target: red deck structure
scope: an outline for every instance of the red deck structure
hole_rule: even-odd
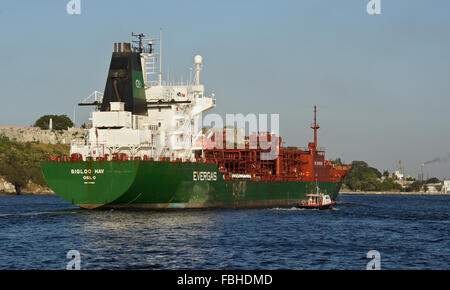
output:
[[[224,174],[225,179],[242,179],[260,181],[322,181],[339,182],[346,174],[351,166],[333,164],[325,159],[325,150],[317,148],[317,131],[320,127],[317,122],[316,117],[317,110],[314,106],[314,123],[310,126],[314,131],[314,142],[310,142],[307,149],[287,148],[281,146],[282,138],[266,132],[254,133],[245,139],[242,148],[227,149],[226,133],[224,131],[221,136],[220,132],[215,132],[210,139],[209,148],[204,150],[204,155],[206,162],[218,164],[219,168]],[[275,154],[270,156],[271,150],[267,148],[267,142],[276,147]],[[264,158],[269,156],[273,158]]]

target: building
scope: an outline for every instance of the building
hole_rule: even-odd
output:
[[[441,191],[442,189],[442,183],[430,183],[423,185],[426,186],[427,189],[426,192],[433,193],[437,193]]]
[[[450,180],[445,180],[443,181],[443,185],[442,189],[443,193],[445,193],[450,194]]]
[[[409,175],[407,175],[399,171],[395,171],[392,173],[392,177],[396,177],[399,180],[407,180],[411,179],[411,176]]]
[[[393,176],[396,176],[398,180],[402,180],[404,179],[404,175],[399,171],[395,171],[393,174]]]

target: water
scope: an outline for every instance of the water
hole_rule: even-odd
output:
[[[135,211],[91,211],[78,209],[55,196],[0,196],[0,269],[65,269],[69,260],[66,256],[69,249],[81,252],[81,269],[365,269],[367,264],[366,253],[372,249],[381,252],[381,269],[450,269],[449,216],[450,196],[431,196],[341,195],[337,206],[331,210],[269,209],[234,210],[196,210],[157,212]]]

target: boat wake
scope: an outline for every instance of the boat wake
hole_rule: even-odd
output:
[[[290,208],[272,208],[269,210],[285,211],[303,211],[307,209],[304,208],[292,207]]]
[[[320,211],[326,210],[339,211],[339,209],[335,207],[327,208],[328,209],[311,208],[307,208],[293,207],[291,208],[272,208],[269,210],[280,211],[313,211],[317,210],[317,211],[321,210]]]

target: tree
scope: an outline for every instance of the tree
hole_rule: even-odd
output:
[[[382,176],[380,172],[375,168],[369,166],[366,162],[362,161],[352,161],[352,169],[346,178],[344,182],[346,186],[352,190],[373,191],[380,190],[381,183],[378,179]]]
[[[368,166],[368,164],[366,162],[362,161],[353,161],[352,164],[352,168],[355,169],[367,168]]]
[[[402,186],[391,178],[387,177],[380,183],[379,190],[382,191],[400,191],[402,190]]]
[[[50,119],[52,119],[52,121],[53,129],[58,130],[65,130],[70,127],[73,127],[73,123],[67,115],[44,115],[37,120],[34,125],[35,127],[39,127],[42,129],[49,129]]]
[[[427,184],[434,183],[438,183],[442,182],[437,178],[435,177],[431,177],[433,178],[429,178],[428,181],[427,179],[425,183]]]
[[[414,181],[413,183],[409,185],[406,189],[407,192],[417,192],[421,191],[422,187],[423,187],[424,183],[423,181]]]
[[[387,178],[388,176],[389,178],[389,173],[386,169],[385,171],[384,169],[383,176]]]
[[[333,160],[330,160],[330,162],[336,165],[343,165],[343,161],[342,163],[341,158],[337,158]]]

